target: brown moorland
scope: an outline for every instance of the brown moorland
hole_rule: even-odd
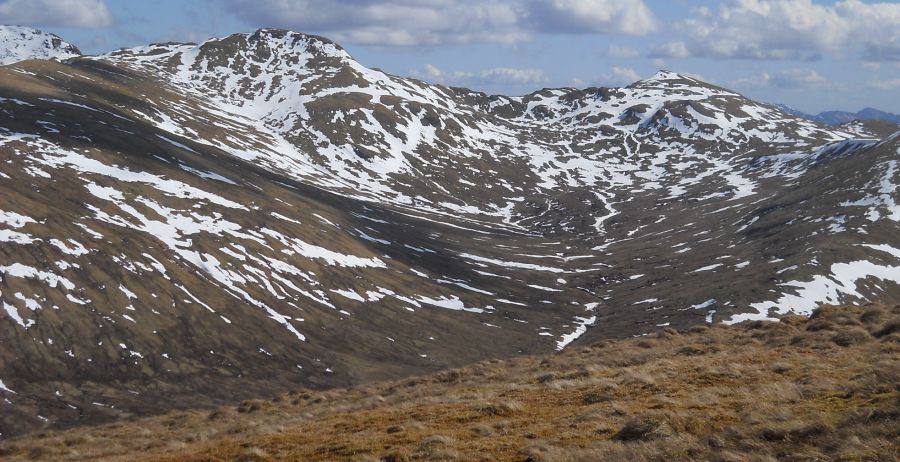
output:
[[[789,315],[780,322],[752,322],[737,326],[696,327],[682,333],[667,329],[649,336],[573,348],[551,356],[493,360],[428,376],[322,392],[301,390],[269,400],[251,400],[234,407],[173,413],[153,418],[57,432],[39,432],[0,443],[1,460],[225,461],[320,460],[398,461],[429,460],[491,461],[577,461],[626,460],[631,462],[665,460],[754,461],[896,461],[900,452],[900,307],[872,304],[861,307],[821,307],[809,319]]]

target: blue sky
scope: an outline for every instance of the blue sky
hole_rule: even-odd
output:
[[[856,110],[870,106],[900,114],[900,1],[731,0],[725,1],[679,0],[253,0],[140,1],[124,0],[0,0],[0,23],[32,26],[58,34],[90,54],[161,41],[198,41],[264,27],[280,27],[328,36],[341,44],[363,64],[397,74],[450,85],[464,86],[492,93],[521,94],[546,87],[626,84],[663,68],[693,75],[764,101],[785,103],[810,113],[829,109]]]

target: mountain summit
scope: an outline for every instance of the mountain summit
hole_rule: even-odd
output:
[[[730,91],[667,71],[624,88],[548,89],[518,97],[498,96],[398,77],[364,66],[328,39],[288,31],[264,29],[196,44],[158,44],[72,59],[19,61],[0,68],[0,382],[0,432],[7,435],[48,425],[64,426],[259,397],[301,385],[322,388],[423,373],[486,359],[555,351],[601,339],[640,336],[662,329],[809,314],[820,303],[900,302],[900,235],[897,191],[900,139],[824,125],[793,116]]]
[[[82,55],[77,47],[66,42],[56,35],[43,32],[32,28],[17,26],[0,26],[0,65],[6,65],[20,61],[32,59],[53,59],[62,60]]]

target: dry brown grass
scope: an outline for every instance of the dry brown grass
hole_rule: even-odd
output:
[[[791,317],[780,323],[758,322],[738,327],[696,328],[682,334],[669,330],[648,337],[575,348],[554,356],[489,361],[430,376],[326,392],[299,391],[270,400],[245,400],[239,406],[212,411],[178,413],[132,422],[53,433],[38,433],[0,444],[1,460],[304,461],[335,460],[384,461],[444,460],[451,461],[573,461],[626,460],[630,462],[673,460],[744,461],[895,461],[900,453],[900,369],[898,365],[900,306],[873,305],[865,307],[823,308],[808,320]]]

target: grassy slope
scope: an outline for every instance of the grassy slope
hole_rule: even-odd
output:
[[[652,336],[575,348],[553,356],[489,361],[427,377],[326,392],[300,391],[268,401],[244,401],[239,407],[181,413],[106,426],[34,434],[0,444],[0,458],[7,460],[163,460],[168,461],[263,460],[483,460],[487,461],[704,460],[724,461],[809,460],[897,460],[900,449],[900,306],[871,305],[866,307],[821,308],[810,320],[790,316],[780,323],[759,322],[739,327],[696,328],[681,334],[668,329]]]

